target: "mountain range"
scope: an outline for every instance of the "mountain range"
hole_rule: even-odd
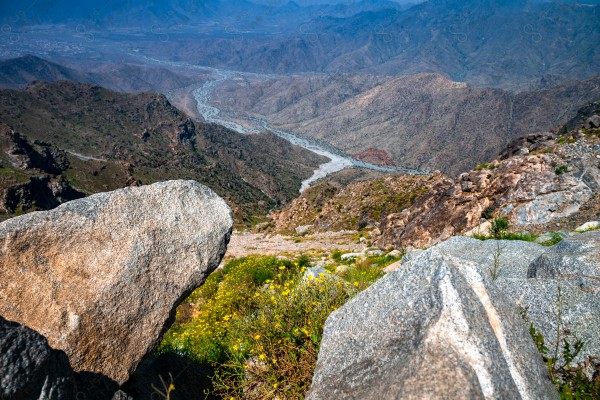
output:
[[[439,74],[420,74],[392,77],[386,77],[360,74],[335,74],[331,75],[304,75],[267,79],[249,77],[229,80],[216,89],[213,103],[223,111],[268,119],[275,127],[326,142],[351,155],[377,152],[381,153],[380,160],[385,164],[388,159],[400,166],[430,171],[440,170],[451,175],[457,175],[493,158],[511,141],[533,132],[550,130],[567,122],[577,114],[578,109],[600,98],[600,75],[581,81],[572,81],[547,88],[516,93],[494,88],[479,88],[463,83],[451,81]]]
[[[270,208],[288,201],[297,195],[302,180],[311,176],[313,170],[326,159],[269,134],[244,136],[217,125],[194,122],[171,105],[163,95],[153,93],[121,94],[97,86],[66,81],[54,83],[35,82],[22,90],[0,90],[0,177],[3,212],[8,216],[32,210],[52,208],[62,202],[88,194],[111,190],[130,185],[146,184],[169,179],[193,179],[206,184],[229,201],[238,223],[242,224],[266,213]]]
[[[229,69],[263,73],[332,72],[362,72],[391,75],[421,73],[439,73],[453,81],[466,82],[476,86],[507,88],[516,91],[545,77],[557,81],[587,78],[600,72],[600,52],[596,44],[600,38],[600,6],[595,2],[538,2],[522,0],[499,1],[495,0],[431,0],[407,7],[394,2],[374,0],[331,5],[299,5],[293,2],[285,3],[255,4],[244,0],[195,2],[180,0],[164,2],[92,2],[80,3],[64,0],[58,2],[38,1],[24,11],[17,3],[4,5],[0,11],[0,20],[6,23],[4,31],[7,39],[0,47],[0,55],[21,53],[27,46],[30,53],[72,57],[85,51],[108,58],[133,52],[157,58]]]

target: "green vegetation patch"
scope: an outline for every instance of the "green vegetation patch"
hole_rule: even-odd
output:
[[[382,276],[381,268],[399,258],[380,256],[364,258],[342,268],[337,274],[335,265],[327,265],[328,272],[317,277],[304,276],[311,259],[304,254],[294,261],[264,256],[251,256],[233,260],[209,276],[203,286],[194,291],[178,310],[176,322],[167,333],[159,348],[159,352],[174,352],[201,364],[210,365],[216,371],[212,379],[215,394],[228,399],[303,398],[310,385],[326,318],[361,290],[365,289]],[[340,259],[342,253],[334,253],[333,259]]]

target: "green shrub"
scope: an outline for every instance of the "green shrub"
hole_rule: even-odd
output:
[[[491,219],[492,218],[495,211],[495,207],[494,206],[490,206],[483,210],[481,217],[487,220]]]
[[[555,169],[555,171],[556,175],[560,175],[568,171],[568,166],[564,165],[561,166]]]
[[[504,217],[498,217],[493,220],[490,227],[490,235],[496,239],[502,239],[509,227],[509,220]]]
[[[587,399],[591,400],[600,398],[600,370],[591,380],[582,372],[587,361],[579,364],[573,365],[573,361],[581,352],[584,346],[583,342],[579,340],[572,343],[565,339],[562,339],[562,347],[559,341],[555,347],[555,354],[549,355],[550,351],[546,345],[544,336],[531,324],[529,332],[549,371],[550,375],[552,381],[559,391],[560,398],[566,400],[582,399]],[[562,363],[559,363],[558,354],[559,349],[562,356]]]
[[[333,260],[340,261],[343,253],[339,250],[335,250],[334,252],[333,250],[331,257]]]
[[[380,267],[393,258],[380,257],[348,269],[347,281],[332,274],[315,279],[303,280],[303,275],[310,262],[309,256],[301,256],[294,262],[273,257],[253,256],[230,261],[223,269],[210,275],[204,286],[196,290],[187,301],[193,309],[187,319],[179,315],[177,321],[166,334],[158,352],[173,351],[196,362],[211,365],[214,369],[213,383],[215,394],[228,399],[303,398],[310,385],[325,320],[331,312],[341,306],[356,293],[381,276]]]

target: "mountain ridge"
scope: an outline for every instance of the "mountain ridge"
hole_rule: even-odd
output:
[[[4,137],[8,138],[0,153],[2,175],[6,177],[4,190],[38,175],[46,176],[52,180],[57,179],[80,192],[89,194],[141,183],[146,184],[169,179],[195,179],[210,186],[231,203],[238,223],[262,216],[274,205],[287,202],[297,194],[302,180],[311,176],[314,169],[326,159],[269,134],[243,136],[217,125],[193,122],[170,104],[164,96],[155,93],[121,94],[93,85],[62,81],[54,83],[35,82],[23,90],[0,90],[0,121]],[[41,146],[39,154],[57,154],[59,158],[66,160],[61,167],[51,171],[37,169],[31,160],[32,154],[25,146]],[[14,207],[4,208],[10,214],[31,210],[31,202],[16,199]],[[24,160],[16,164],[12,154],[23,154]],[[49,164],[56,164],[54,156],[47,158]],[[15,134],[21,139],[16,143]]]

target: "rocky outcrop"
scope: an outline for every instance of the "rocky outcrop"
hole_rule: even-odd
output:
[[[527,331],[530,322],[544,337],[547,344],[580,339],[584,342],[584,349],[574,362],[580,362],[587,356],[600,354],[600,339],[596,333],[600,322],[600,250],[600,230],[570,236],[553,248],[520,241],[481,241],[464,237],[455,237],[428,250],[407,258],[397,270],[390,273],[330,316],[327,321],[309,399],[342,398],[500,398],[543,399],[558,397]]]
[[[395,214],[409,207],[426,193],[443,178],[440,173],[427,176],[389,176],[378,179],[354,182],[342,187],[332,182],[324,182],[308,189],[283,209],[272,214],[274,229],[279,232],[287,232],[296,227],[309,226],[312,231],[347,230],[378,226],[388,214]]]
[[[176,305],[201,283],[219,263],[229,240],[232,224],[231,211],[224,201],[209,189],[193,181],[169,181],[148,186],[127,188],[66,203],[51,211],[34,213],[12,219],[0,224],[0,315],[28,326],[45,336],[52,347],[66,351],[73,369],[104,375],[120,383],[124,382],[143,357],[155,347],[175,312]]]
[[[65,152],[50,144],[40,141],[35,141],[31,145],[27,139],[17,132],[11,130],[7,132],[7,137],[2,139],[10,143],[7,150],[7,153],[17,168],[24,169],[35,169],[47,173],[56,175],[67,169],[70,165]]]
[[[64,177],[60,174],[69,167],[69,161],[65,152],[50,144],[35,140],[31,142],[24,136],[0,123],[0,168],[2,172],[0,176],[0,210],[8,215],[33,210],[49,210],[64,202],[84,197],[84,193],[72,188]]]
[[[517,229],[528,229],[540,231],[550,230],[555,223],[577,216],[584,210],[597,207],[597,197],[600,190],[600,141],[597,136],[576,133],[550,139],[549,134],[534,135],[520,141],[507,149],[501,160],[479,166],[470,172],[462,174],[456,179],[445,178],[435,185],[413,205],[399,213],[388,215],[380,225],[382,235],[377,244],[383,248],[392,246],[398,248],[410,245],[417,247],[431,246],[452,236],[464,233],[477,227],[484,222],[484,211],[489,214],[506,216]],[[570,224],[576,227],[580,220],[576,217]]]
[[[74,375],[65,352],[52,349],[42,335],[20,324],[8,321],[0,316],[0,398],[15,400],[48,400],[75,399]]]
[[[32,209],[43,210],[48,210],[56,207],[65,202],[81,198],[85,196],[85,194],[72,188],[63,176],[54,177],[47,175],[35,175],[29,177],[29,182],[13,185],[2,190],[0,200],[0,210],[10,214],[14,213],[19,210],[23,211]]]
[[[352,156],[357,159],[363,161],[378,165],[394,166],[396,165],[389,155],[385,150],[374,148],[369,148],[365,150]]]

